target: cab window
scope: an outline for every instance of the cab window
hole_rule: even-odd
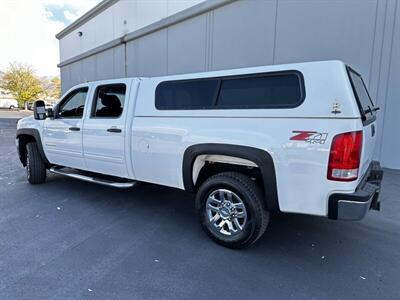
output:
[[[65,98],[60,105],[59,110],[59,116],[63,118],[82,118],[84,110],[85,102],[88,91],[88,87],[84,87],[76,90],[71,93]]]
[[[112,84],[106,85],[98,86],[96,90],[95,95],[92,113],[92,118],[118,118],[122,114],[125,100],[126,87],[125,84]]]

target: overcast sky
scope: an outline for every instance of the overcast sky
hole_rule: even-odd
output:
[[[4,71],[7,67],[9,63],[15,61],[32,65],[40,76],[48,76],[59,75],[59,70],[56,65],[59,63],[59,52],[58,41],[55,37],[56,34],[68,25],[97,4],[101,0],[0,0],[0,70]]]

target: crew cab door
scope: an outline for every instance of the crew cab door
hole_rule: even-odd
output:
[[[130,178],[126,158],[125,150],[127,127],[127,101],[130,90],[130,80],[119,80],[117,81],[111,80],[104,83],[94,84],[92,87],[93,91],[90,101],[91,105],[91,109],[87,111],[83,129],[83,147],[85,163],[89,171],[126,178]]]
[[[85,105],[89,89],[89,85],[83,85],[69,92],[59,103],[55,108],[54,113],[54,118],[47,118],[44,123],[43,134],[44,147],[47,158],[51,163],[72,168],[83,169],[85,168],[83,156],[82,139],[82,133],[83,117],[85,110]]]

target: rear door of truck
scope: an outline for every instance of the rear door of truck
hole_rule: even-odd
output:
[[[90,171],[119,177],[128,178],[127,159],[125,151],[126,137],[128,131],[126,121],[128,119],[127,106],[127,100],[129,96],[131,84],[131,80],[127,79],[118,79],[116,80],[109,80],[93,83],[93,93],[91,93],[87,112],[83,127],[83,146],[84,158],[86,169]]]
[[[360,165],[360,171],[359,178],[362,178],[369,166],[373,158],[376,140],[377,129],[376,126],[376,113],[379,108],[375,106],[372,100],[364,82],[360,74],[351,68],[347,67],[349,77],[353,90],[355,98],[359,107],[363,125],[363,144],[361,160]]]

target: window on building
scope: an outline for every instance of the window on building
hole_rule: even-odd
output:
[[[96,91],[95,96],[93,107],[92,117],[105,117],[114,118],[118,117],[122,114],[125,100],[126,88],[125,84],[113,84],[109,85],[104,85],[97,87]]]

